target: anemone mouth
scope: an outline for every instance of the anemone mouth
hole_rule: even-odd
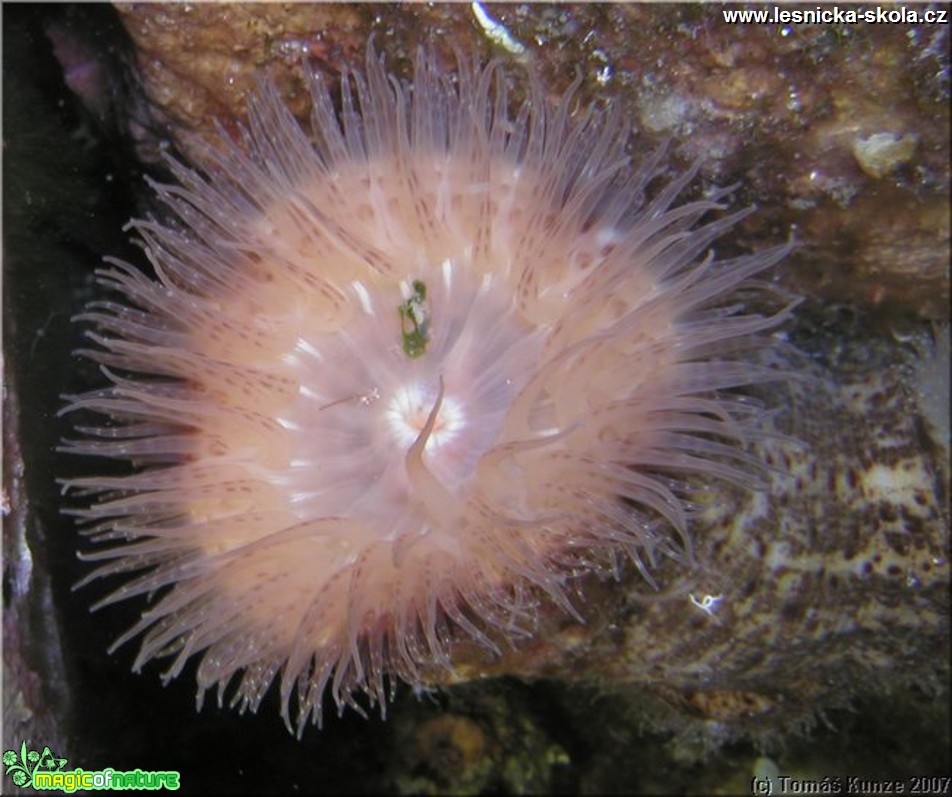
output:
[[[237,678],[231,703],[254,710],[278,677],[286,721],[295,702],[299,734],[309,718],[320,723],[325,688],[341,707],[363,691],[384,707],[387,675],[418,684],[429,665],[450,667],[453,638],[467,635],[495,653],[499,641],[530,633],[541,596],[574,614],[566,587],[579,572],[607,569],[622,552],[648,577],[658,558],[690,559],[685,479],[725,479],[750,486],[757,464],[743,449],[764,414],[743,396],[748,385],[785,376],[746,357],[790,311],[760,316],[735,298],[742,292],[777,306],[775,290],[755,278],[784,256],[787,246],[719,263],[707,251],[745,212],[704,221],[724,196],[674,205],[694,174],[681,175],[644,205],[638,197],[659,168],[657,158],[631,170],[616,115],[570,117],[571,95],[554,107],[534,81],[527,102],[513,118],[498,71],[463,68],[455,85],[421,54],[414,89],[392,83],[371,51],[365,76],[346,78],[341,117],[317,82],[311,133],[298,126],[267,84],[252,105],[250,128],[232,151],[211,153],[208,177],[176,165],[181,186],[156,186],[179,223],[135,222],[158,280],[117,261],[100,277],[122,300],[94,302],[82,318],[98,327],[89,356],[103,365],[111,386],[73,398],[67,410],[89,410],[108,419],[65,447],[72,451],[148,465],[133,475],[76,479],[68,485],[100,496],[78,514],[86,520],[99,566],[89,577],[135,574],[99,605],[157,592],[161,595],[117,644],[142,636],[136,668],[157,657],[173,657],[167,678],[199,654],[198,688],[224,690]]]
[[[441,407],[428,434],[422,456],[426,466],[447,490],[469,490],[479,458],[499,440],[508,406],[527,379],[543,338],[515,315],[512,300],[488,281],[476,282],[463,266],[446,261],[437,267],[419,269],[417,283],[427,286],[427,338],[424,351],[408,355],[399,311],[406,303],[399,285],[378,286],[353,282],[358,305],[343,328],[328,332],[308,328],[306,320],[299,323],[297,345],[284,358],[303,388],[276,418],[281,427],[293,435],[288,462],[263,477],[293,497],[291,510],[302,521],[327,516],[347,517],[375,529],[378,536],[397,536],[420,522],[406,509],[413,493],[404,458],[423,430],[439,393]],[[308,319],[310,310],[299,314]]]

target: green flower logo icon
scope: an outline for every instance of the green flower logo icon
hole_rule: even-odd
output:
[[[27,750],[25,739],[21,744],[19,752],[12,750],[3,751],[2,760],[5,770],[5,775],[10,776],[14,784],[19,787],[27,787],[31,785],[34,772],[38,770],[55,771],[61,770],[66,763],[67,759],[55,756],[48,746],[44,747],[42,754],[35,750]]]

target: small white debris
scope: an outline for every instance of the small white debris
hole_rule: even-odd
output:
[[[482,4],[474,1],[471,5],[475,17],[491,41],[511,53],[518,55],[523,54],[526,49],[524,45],[515,39],[503,25],[488,15]]]
[[[693,605],[700,609],[708,615],[713,617],[718,604],[723,600],[723,595],[706,595],[699,600],[692,592],[689,597]]]

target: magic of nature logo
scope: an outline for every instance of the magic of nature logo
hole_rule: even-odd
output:
[[[161,789],[178,790],[180,783],[180,773],[176,771],[147,771],[139,769],[124,771],[109,768],[89,771],[78,768],[66,770],[67,759],[54,754],[49,746],[44,746],[42,752],[28,748],[25,739],[18,750],[7,750],[3,752],[2,761],[5,768],[5,775],[16,787],[31,788],[37,791],[60,791],[71,793],[78,791],[107,790],[157,790]]]

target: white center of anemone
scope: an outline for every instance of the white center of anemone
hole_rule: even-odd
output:
[[[262,477],[291,497],[287,508],[303,522],[342,517],[382,538],[395,538],[405,532],[421,531],[423,504],[455,513],[478,483],[477,468],[481,458],[499,442],[508,411],[538,363],[546,332],[525,323],[519,316],[510,285],[458,268],[448,260],[415,273],[414,279],[388,283],[352,281],[352,311],[337,329],[327,329],[323,319],[297,318],[295,350],[284,362],[289,380],[297,385],[297,396],[282,406],[276,422],[287,431],[285,467],[279,463]],[[408,352],[407,334],[422,331],[412,343],[422,345]]]
[[[415,442],[426,425],[438,394],[417,381],[397,389],[388,404],[386,412],[386,422],[398,446],[406,450]],[[465,425],[465,416],[463,405],[452,396],[444,395],[435,423],[425,445],[425,451],[432,453],[447,445],[457,438]]]

